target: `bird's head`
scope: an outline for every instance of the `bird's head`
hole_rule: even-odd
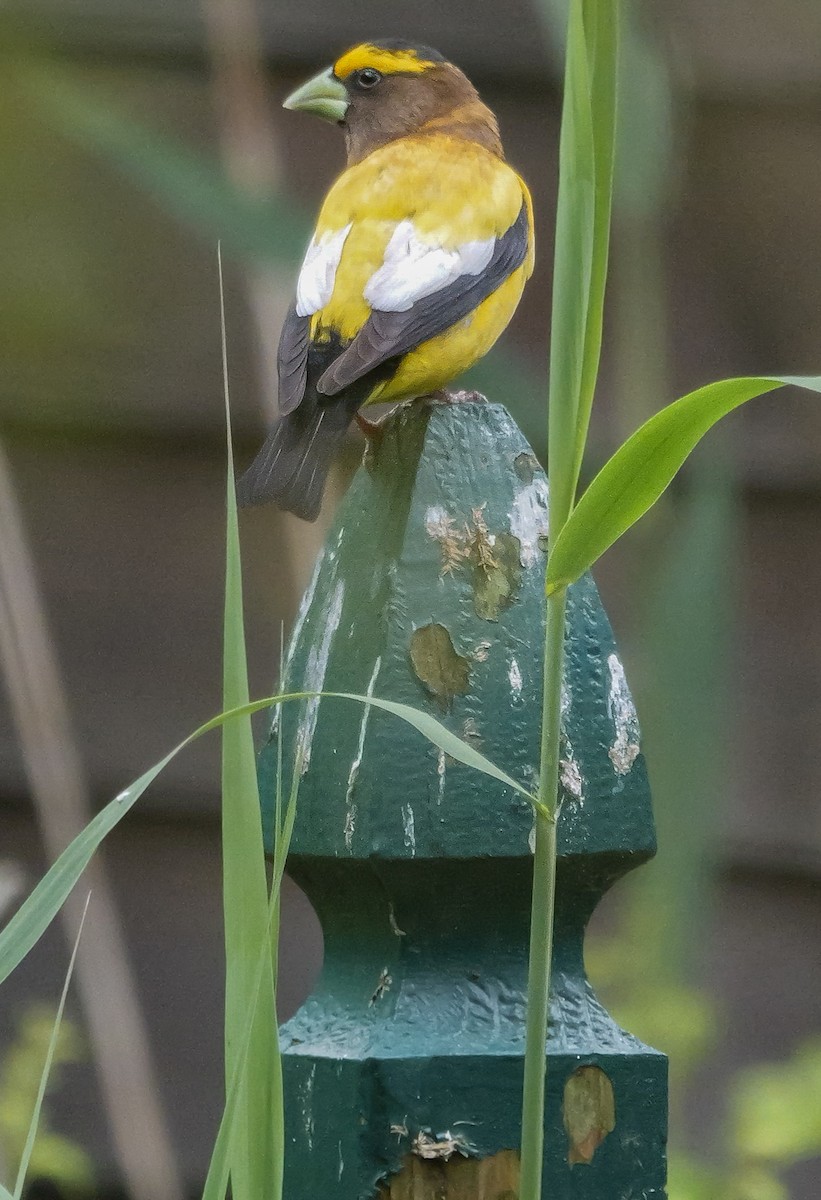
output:
[[[285,99],[284,108],[306,111],[344,127],[350,163],[359,161],[373,150],[402,136],[440,133],[481,143],[495,154],[502,155],[497,122],[463,72],[432,48],[397,39],[361,43],[340,56],[332,66],[307,82]]]

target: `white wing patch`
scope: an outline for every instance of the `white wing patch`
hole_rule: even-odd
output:
[[[296,289],[296,314],[302,317],[313,315],[328,304],[332,296],[336,274],[346,239],[352,227],[351,223],[337,231],[324,233],[318,240],[314,238],[311,242],[306,253],[299,276]]]
[[[493,236],[485,240],[466,242],[452,250],[430,244],[419,237],[411,220],[405,219],[398,224],[387,245],[382,264],[366,283],[364,298],[372,309],[384,312],[407,312],[419,300],[433,294],[462,276],[478,276],[488,267],[497,241]]]

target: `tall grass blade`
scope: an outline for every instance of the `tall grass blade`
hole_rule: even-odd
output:
[[[79,945],[88,909],[90,898],[90,892],[86,899],[73,947],[46,1055],[33,1111],[24,1147],[20,1161],[12,1200],[21,1200],[27,1174],[37,1134],[41,1112],[62,1021],[67,996],[73,975]]]
[[[734,378],[709,384],[692,392],[658,412],[641,426],[613,455],[590,484],[550,549],[547,568],[548,595],[560,590],[580,577],[615,541],[653,506],[702,437],[723,417],[747,401],[784,385],[793,385],[821,393],[821,377],[766,376]]]
[[[614,170],[617,107],[618,41],[619,24],[613,9],[613,0],[594,0],[584,5],[584,40],[588,63],[590,94],[590,116],[593,145],[594,191],[589,292],[587,298],[581,381],[576,422],[573,468],[573,485],[574,495],[582,464],[599,366],[602,340],[604,300],[608,265]]]
[[[237,1112],[231,1149],[231,1181],[234,1200],[253,1200],[272,1195],[272,1183],[276,1172],[272,1133],[276,1040],[276,1017],[273,974],[268,936],[268,894],[254,743],[249,714],[222,726],[222,810],[223,898],[226,964],[225,1007],[225,1048],[226,1092],[237,1069],[249,1014],[253,1012],[247,1065],[236,1102]],[[226,582],[225,586],[223,703],[226,709],[249,704],[238,523],[231,434],[222,263],[219,257],[220,305],[227,450]],[[263,943],[268,950],[266,966],[257,985],[257,960]]]
[[[559,178],[554,267],[548,418],[549,542],[554,545],[572,511],[599,367],[613,182],[618,25],[618,3],[613,0],[570,0],[559,155]],[[556,873],[556,824],[561,723],[561,689],[563,681],[566,592],[548,595],[545,632],[539,799],[536,816],[528,975],[522,1118],[520,1200],[541,1200],[544,1146],[546,1059]]]
[[[593,274],[593,235],[596,199],[596,169],[588,58],[585,45],[582,0],[572,0],[569,13],[564,92],[559,151],[559,168],[550,345],[548,469],[552,512],[569,514],[575,488],[573,462],[583,377],[588,308]]]
[[[614,163],[618,24],[612,0],[573,0],[569,10],[564,97],[561,128],[551,331],[549,399],[549,475],[555,516],[561,519],[572,507],[588,430],[601,349],[604,295],[608,261]]]
[[[293,774],[291,790],[282,832],[277,838],[274,857],[274,869],[267,916],[268,938],[260,948],[257,961],[253,1007],[247,1018],[246,1026],[228,1090],[225,1105],[207,1174],[202,1200],[224,1200],[230,1174],[231,1148],[238,1101],[244,1082],[252,1029],[262,981],[269,968],[271,947],[276,947],[280,915],[281,882],[288,853],[296,812],[297,793],[302,770],[302,758],[298,755]],[[270,1200],[282,1200],[282,1168],[284,1164],[284,1101],[281,1068],[275,1078],[274,1138],[275,1158],[278,1168],[270,1194]]]

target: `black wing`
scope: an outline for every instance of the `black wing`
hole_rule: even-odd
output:
[[[279,390],[278,403],[280,415],[284,416],[295,410],[301,403],[306,392],[310,326],[310,317],[297,315],[295,303],[290,306],[284,322],[280,337],[277,362],[278,368]]]
[[[390,360],[400,357],[424,342],[440,334],[464,318],[497,289],[511,273],[523,263],[528,251],[528,212],[524,202],[517,220],[497,242],[491,260],[483,272],[476,276],[465,275],[431,295],[418,301],[407,312],[383,312],[375,310],[349,345],[322,374],[316,385],[317,392],[329,398],[336,395],[369,372]]]

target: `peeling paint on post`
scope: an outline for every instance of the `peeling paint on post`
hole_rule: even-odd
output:
[[[388,713],[324,699],[311,709],[285,709],[259,762],[269,845],[277,739],[281,731],[287,761],[310,726],[311,757],[302,782],[289,872],[308,894],[323,924],[326,962],[317,989],[282,1031],[286,1098],[288,1200],[430,1200],[514,1200],[517,1182],[533,812],[520,797],[449,759]],[[426,709],[515,777],[533,787],[539,760],[546,482],[533,454],[503,407],[473,401],[450,406],[415,404],[397,412],[355,479],[337,518],[288,653],[285,686],[298,691],[322,674],[326,690],[369,692]],[[664,1195],[666,1059],[619,1029],[599,1004],[583,972],[583,932],[594,906],[614,881],[654,853],[654,831],[637,721],[609,626],[590,578],[570,588],[561,775],[565,802],[559,824],[559,871],[547,1094],[545,1196],[555,1200],[661,1199]]]

